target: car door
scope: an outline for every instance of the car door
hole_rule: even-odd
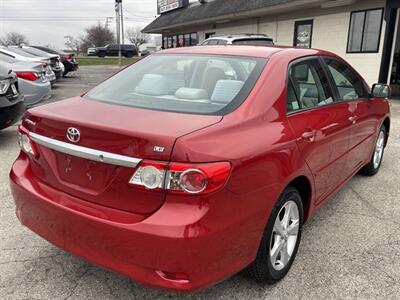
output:
[[[346,103],[337,103],[333,93],[326,73],[319,58],[313,57],[294,62],[289,66],[287,100],[288,121],[292,128],[301,154],[314,175],[316,203],[318,204],[327,198],[337,187],[343,179],[343,169],[345,165],[345,158],[349,145],[350,129],[348,120],[351,115]]]
[[[351,115],[349,120],[351,124],[351,132],[349,144],[349,152],[347,164],[347,168],[350,168],[351,172],[354,173],[369,160],[374,142],[377,128],[376,126],[378,118],[374,112],[373,107],[373,101],[369,99],[369,93],[364,82],[352,68],[344,62],[334,58],[325,57],[324,60],[328,67],[328,71],[334,82],[334,87],[337,91],[339,101],[348,103]]]

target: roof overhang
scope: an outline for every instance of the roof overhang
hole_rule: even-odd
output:
[[[178,23],[171,22],[170,24],[163,26],[159,26],[152,24],[157,21],[157,19],[143,29],[143,33],[165,33],[170,31],[179,30],[188,27],[192,27],[210,24],[220,24],[229,22],[233,20],[237,20],[249,18],[287,13],[295,10],[319,7],[323,7],[327,4],[326,8],[330,7],[348,5],[355,3],[357,0],[296,0],[282,4],[272,5],[257,9],[220,15],[208,18],[207,17]],[[171,18],[172,16],[168,14],[157,17],[160,18]],[[194,10],[200,6],[189,7],[184,10],[192,9]],[[181,11],[176,11],[175,14],[183,13]]]

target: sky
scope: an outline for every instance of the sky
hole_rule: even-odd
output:
[[[11,31],[15,31],[24,34],[32,45],[50,45],[56,48],[65,48],[64,43],[64,36],[69,35],[76,37],[83,34],[85,28],[99,22],[105,25],[107,16],[113,18],[110,24],[110,28],[115,31],[115,17],[114,0],[0,0],[0,37]],[[144,27],[152,21],[157,15],[157,0],[123,0],[125,27],[139,26]]]

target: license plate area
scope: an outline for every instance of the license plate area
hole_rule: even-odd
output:
[[[96,162],[62,153],[55,152],[59,177],[66,184],[77,186],[90,191],[97,193],[103,192],[110,184],[117,171],[117,166]]]

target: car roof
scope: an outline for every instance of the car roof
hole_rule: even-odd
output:
[[[306,56],[318,55],[337,56],[330,52],[322,50],[317,49],[297,48],[285,46],[278,46],[274,45],[262,46],[236,45],[214,45],[210,46],[208,45],[206,46],[199,46],[176,48],[172,48],[164,50],[157,52],[163,54],[201,54],[216,55],[239,56],[251,57],[268,58],[277,53],[283,54],[283,56],[286,52],[299,57]]]

